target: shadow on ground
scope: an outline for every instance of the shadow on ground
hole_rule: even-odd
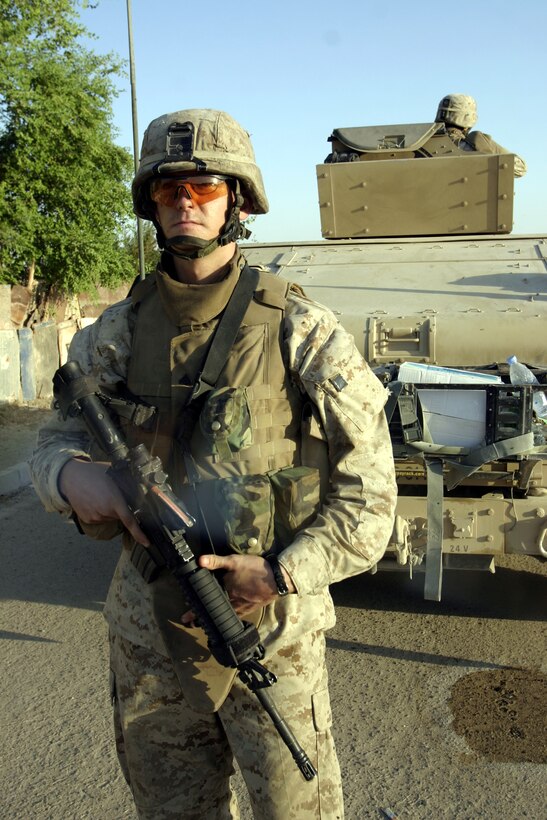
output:
[[[494,575],[488,572],[452,570],[443,572],[442,601],[435,602],[423,600],[424,572],[416,573],[414,579],[410,579],[407,572],[379,572],[373,575],[366,573],[332,586],[331,591],[336,605],[357,608],[365,607],[372,610],[420,613],[430,615],[448,615],[464,617],[491,617],[513,620],[547,620],[547,564],[541,559],[530,556],[505,556],[502,561],[513,566],[497,567]]]

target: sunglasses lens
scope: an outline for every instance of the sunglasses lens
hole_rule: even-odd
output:
[[[185,196],[199,205],[224,196],[228,190],[226,180],[215,176],[195,176],[184,178],[166,178],[153,181],[151,187],[151,197],[154,202],[169,206],[174,206],[181,196]]]

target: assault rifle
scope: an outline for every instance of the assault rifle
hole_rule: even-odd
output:
[[[160,459],[151,455],[143,444],[128,448],[108,409],[109,397],[99,392],[96,382],[84,375],[78,363],[71,360],[57,370],[53,380],[56,402],[64,418],[81,416],[92,437],[112,462],[107,472],[118,486],[141,528],[151,542],[151,550],[173,575],[207,636],[209,649],[219,664],[236,669],[239,677],[256,696],[270,717],[306,780],[312,780],[317,773],[312,763],[279,713],[267,690],[278,679],[260,663],[266,654],[255,626],[240,619],[215,575],[207,569],[199,566],[193,553],[185,538],[185,533],[195,522],[170,487]]]

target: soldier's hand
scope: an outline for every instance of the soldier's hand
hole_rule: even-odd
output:
[[[199,565],[213,571],[219,569],[224,570],[223,583],[226,591],[235,610],[240,617],[272,602],[279,596],[271,567],[265,559],[260,556],[250,555],[235,555],[221,556],[209,554],[198,557]],[[290,593],[296,590],[291,578],[285,570],[281,568]]]
[[[109,464],[101,462],[90,462],[78,459],[72,459],[64,465],[59,476],[59,489],[70,505],[80,521],[86,524],[97,524],[119,519],[137,542],[149,547],[149,541],[142,531],[114,481],[106,474]]]

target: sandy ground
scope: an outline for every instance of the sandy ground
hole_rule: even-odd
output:
[[[545,633],[547,564],[531,557],[506,557],[495,575],[459,572],[445,575],[441,604],[422,600],[423,576],[412,581],[398,572],[359,576],[333,588],[339,622],[328,638],[328,658],[336,738],[343,772],[347,820],[387,817],[387,808],[401,820],[476,820],[542,820],[547,817],[545,779],[547,758]],[[0,577],[0,636],[3,640],[0,691],[3,761],[0,773],[0,818],[55,820],[135,818],[131,798],[119,773],[112,748],[107,676],[106,630],[101,611],[117,552],[116,545],[90,543],[54,514],[44,514],[31,488],[0,499],[2,573]],[[252,818],[241,783],[237,780],[244,820]],[[10,426],[2,425],[2,452]]]

